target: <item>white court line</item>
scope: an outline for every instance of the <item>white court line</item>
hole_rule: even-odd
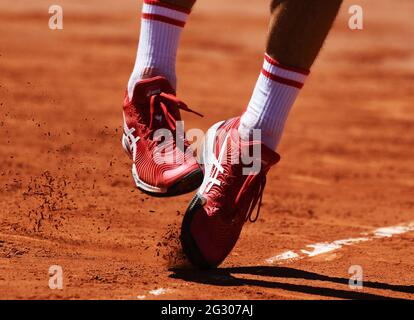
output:
[[[408,223],[394,226],[379,228],[369,233],[362,233],[361,237],[338,240],[331,242],[324,242],[312,244],[306,246],[307,249],[298,250],[294,251],[294,250],[287,251],[272,257],[265,260],[266,263],[273,264],[280,262],[294,261],[308,257],[312,257],[329,252],[337,250],[345,246],[349,246],[358,243],[370,241],[375,240],[373,239],[389,238],[395,235],[403,234],[414,230],[414,221]]]
[[[157,289],[149,291],[149,294],[156,295],[156,296],[165,294],[166,292],[167,294],[168,289],[160,288],[158,289]]]
[[[167,288],[159,288],[157,289],[156,289],[148,291],[148,294],[156,296],[162,295],[173,292],[174,290]],[[142,300],[146,299],[147,296],[145,295],[139,295],[138,294],[137,299]]]

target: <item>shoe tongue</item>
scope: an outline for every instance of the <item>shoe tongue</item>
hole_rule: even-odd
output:
[[[280,160],[280,156],[279,154],[268,147],[265,145],[263,143],[261,147],[262,151],[262,157],[261,155],[262,162],[264,165],[269,167],[279,162]]]
[[[132,103],[136,106],[146,105],[149,101],[151,96],[159,94],[162,92],[169,94],[175,94],[175,91],[170,84],[166,78],[159,76],[148,79],[145,79],[140,81],[136,84],[133,92]]]
[[[279,154],[275,152],[259,141],[245,141],[240,138],[240,145],[241,155],[250,160],[254,162],[256,161],[260,161],[262,167],[266,170],[270,168],[273,165],[279,162],[280,158]]]

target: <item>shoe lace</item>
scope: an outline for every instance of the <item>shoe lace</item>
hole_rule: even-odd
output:
[[[203,118],[203,115],[189,108],[185,103],[178,99],[174,94],[161,93],[156,95],[152,95],[150,98],[150,119],[149,130],[144,137],[150,136],[156,128],[154,120],[155,116],[157,110],[161,110],[163,115],[170,130],[174,133],[177,129],[176,124],[176,119],[172,112],[174,108],[193,113]]]
[[[253,223],[257,221],[259,217],[260,211],[261,205],[262,207],[263,194],[266,183],[266,173],[261,172],[256,175],[250,175],[245,181],[237,197],[236,198],[235,205],[238,205],[239,201],[242,201],[248,192],[251,196],[251,200],[249,204],[246,216],[245,221],[249,221]],[[252,216],[253,210],[257,205],[256,215],[255,213],[254,219]],[[250,187],[247,186],[251,183]]]
[[[263,170],[258,173],[250,175],[246,178],[237,195],[235,200],[234,207],[238,207],[242,201],[249,198],[251,199],[248,204],[248,208],[244,221],[249,221],[253,223],[257,221],[259,217],[263,198],[263,194],[266,183],[266,174]],[[222,165],[219,160],[221,157],[220,155],[218,159],[213,159],[213,164],[215,172],[209,177],[206,192],[211,191],[214,197],[220,202],[222,202],[218,199],[225,199],[224,195],[227,193],[225,189],[229,186],[231,187],[236,179],[238,174],[241,174],[242,164]],[[220,174],[224,175],[225,179],[221,180],[217,177]],[[256,216],[252,216],[254,210],[257,205]]]

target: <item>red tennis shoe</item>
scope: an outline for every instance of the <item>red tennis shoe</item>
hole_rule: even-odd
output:
[[[190,147],[184,136],[184,130],[181,125],[180,109],[198,114],[190,109],[175,96],[175,92],[167,80],[161,76],[139,81],[135,86],[132,100],[126,95],[123,108],[124,120],[124,131],[122,139],[123,147],[133,161],[132,168],[132,175],[138,188],[144,192],[156,196],[168,196],[177,195],[189,192],[195,189],[201,184],[203,175],[200,167],[196,160]]]
[[[238,129],[240,117],[228,120],[218,123],[209,129],[204,142],[202,155],[204,166],[204,180],[197,193],[190,203],[183,220],[181,232],[181,241],[184,252],[192,264],[202,268],[217,267],[229,254],[237,242],[243,226],[247,220],[253,222],[257,221],[266,180],[266,175],[271,166],[277,163],[280,159],[279,155],[259,142],[246,142],[239,139]],[[254,218],[251,214],[258,203],[258,208]]]

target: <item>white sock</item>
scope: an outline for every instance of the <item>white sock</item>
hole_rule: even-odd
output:
[[[265,53],[265,57],[262,71],[258,79],[247,109],[241,118],[239,129],[240,136],[244,140],[249,140],[252,136],[252,129],[261,129],[261,140],[265,145],[275,151],[281,138],[286,120],[289,112],[309,72],[309,71],[284,66]]]
[[[176,88],[176,57],[180,36],[190,11],[186,9],[178,7],[155,0],[144,0],[142,11],[142,15],[140,36],[135,66],[128,83],[128,95],[131,100],[135,84],[139,81],[143,79],[155,76],[164,76],[169,80],[174,89]]]

